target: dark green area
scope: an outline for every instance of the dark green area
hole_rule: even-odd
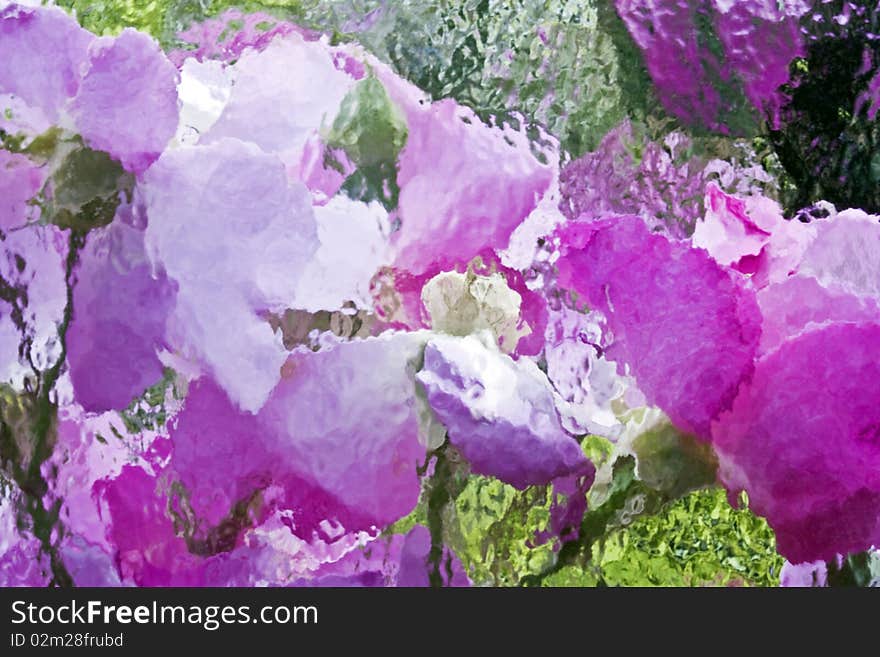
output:
[[[84,232],[111,223],[122,199],[130,200],[134,185],[134,177],[123,170],[119,163],[103,152],[93,150],[76,142],[59,144],[57,151],[60,160],[54,168],[51,178],[52,192],[44,201],[44,220],[64,228],[69,228]]]
[[[818,5],[815,12],[823,18],[821,22],[814,21],[811,13],[803,19],[808,36],[807,56],[792,63],[790,82],[783,88],[791,100],[783,107],[781,127],[769,133],[769,138],[790,181],[783,198],[786,209],[792,214],[820,200],[831,202],[839,208],[859,207],[872,214],[880,211],[880,123],[869,118],[868,85],[880,72],[880,43],[869,40],[868,35],[880,33],[880,7],[862,6],[862,15],[855,13],[843,24],[833,19],[843,13],[843,0]]]

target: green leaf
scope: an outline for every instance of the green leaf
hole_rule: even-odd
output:
[[[134,178],[106,153],[78,145],[71,146],[70,141],[64,145],[71,149],[60,154],[61,160],[54,170],[51,179],[52,191],[51,198],[46,201],[44,209],[49,222],[61,227],[84,231],[109,224],[112,220],[120,201],[120,193],[124,192],[129,198],[134,185]],[[59,147],[56,152],[64,150]]]
[[[34,138],[28,146],[24,150],[29,156],[43,160],[48,160],[55,152],[61,140],[63,132],[59,127],[51,127],[43,133]]]
[[[756,516],[743,504],[738,508],[731,507],[722,489],[704,489],[690,493],[685,497],[662,508],[657,514],[641,516],[627,526],[613,530],[592,545],[586,559],[567,565],[548,575],[541,583],[545,586],[778,586],[783,559],[776,551],[775,535],[764,519]]]
[[[388,95],[382,83],[371,75],[354,85],[342,101],[339,112],[324,139],[329,147],[342,149],[358,167],[369,167],[396,161],[398,154],[405,144],[407,136],[407,127],[404,115]]]
[[[710,445],[691,436],[680,432],[667,422],[655,426],[638,436],[633,442],[632,446],[637,458],[639,477],[646,485],[672,499],[678,498],[690,491],[713,484],[716,480],[717,459]]]
[[[839,563],[834,561],[828,563],[827,585],[833,587],[873,587],[880,586],[880,552],[870,550],[849,555]]]

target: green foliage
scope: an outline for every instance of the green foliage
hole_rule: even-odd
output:
[[[116,35],[126,27],[132,27],[156,36],[161,35],[166,10],[173,2],[165,0],[57,0],[56,5],[75,13],[81,25],[99,36],[108,35]]]
[[[682,585],[727,584],[777,585],[783,560],[775,551],[775,536],[765,521],[745,509],[735,509],[729,505],[723,490],[713,489],[695,492],[669,506],[663,513],[641,518],[630,526],[614,533],[594,546],[593,559],[601,571],[605,583],[613,585]]]
[[[588,547],[616,528],[629,526],[638,516],[659,512],[667,504],[694,490],[713,485],[716,479],[717,460],[711,447],[686,434],[679,432],[666,419],[650,425],[631,441],[624,441],[617,446],[618,456],[603,456],[594,484],[588,494],[589,509],[584,518],[581,529],[581,542]],[[585,447],[591,444],[585,440]]]
[[[138,434],[146,430],[156,431],[162,428],[165,424],[168,412],[166,406],[169,396],[178,399],[182,399],[185,393],[179,389],[176,374],[171,368],[165,368],[161,380],[147,389],[142,396],[133,400],[128,407],[119,413],[127,431],[131,434]]]
[[[407,128],[405,118],[400,110],[389,97],[383,85],[374,76],[369,76],[355,85],[342,101],[339,112],[325,138],[325,142],[332,148],[340,148],[359,167],[394,161],[406,142]]]
[[[58,0],[55,4],[75,14],[82,26],[98,35],[116,35],[128,26],[151,34],[165,46],[175,43],[177,33],[188,28],[194,22],[215,16],[230,8],[238,8],[248,12],[265,11],[286,16],[301,17],[303,3],[296,0]]]
[[[581,442],[582,450],[587,457],[598,469],[612,457],[614,448],[614,443],[603,437],[596,435],[587,435]]]
[[[446,528],[449,534],[449,544],[456,552],[475,583],[502,586],[516,585],[523,576],[539,573],[553,562],[553,547],[551,543],[536,545],[535,534],[548,528],[550,517],[551,490],[547,487],[532,487],[522,492],[502,482],[488,477],[474,476],[454,502],[454,517]]]
[[[545,579],[544,586],[591,586],[599,584],[613,586],[702,586],[732,585],[777,586],[784,559],[776,553],[774,534],[764,519],[756,516],[746,508],[735,509],[729,505],[723,490],[715,488],[696,491],[669,505],[657,514],[642,516],[628,526],[617,529],[592,545],[589,563],[566,566]]]
[[[372,75],[357,83],[343,100],[340,110],[331,127],[323,137],[330,149],[339,149],[357,166],[357,170],[348,177],[341,188],[349,197],[367,202],[378,200],[389,210],[396,207],[399,190],[397,182],[397,156],[405,144],[407,136],[407,127],[404,115],[388,95],[383,85]],[[327,165],[340,167],[329,151]]]
[[[738,585],[777,586],[783,559],[775,551],[775,537],[765,520],[754,515],[744,503],[739,510],[730,506],[723,490],[715,488],[697,490],[676,501],[666,502],[635,477],[635,461],[630,457],[620,459],[606,499],[588,512],[584,521],[586,551],[578,558],[549,573],[542,581],[543,586],[673,586]],[[510,586],[552,568],[556,554],[553,543],[536,544],[536,535],[549,527],[551,495],[547,487],[532,487],[522,492],[489,477],[472,477],[454,503],[454,512],[447,517],[448,543],[456,552],[476,584]]]
[[[615,460],[612,467],[612,476],[609,482],[596,481],[588,496],[590,507],[583,519],[580,542],[588,545],[602,536],[612,527],[628,525],[632,517],[647,512],[651,512],[662,504],[662,499],[643,482],[638,479],[636,472],[636,460],[631,456],[625,456]]]
[[[455,550],[475,584],[508,586],[539,583],[545,586],[655,585],[672,586],[718,585],[777,585],[783,560],[775,551],[775,536],[765,521],[748,511],[746,499],[738,510],[730,506],[722,490],[712,487],[717,465],[712,449],[662,423],[639,435],[631,444],[636,455],[620,455],[611,463],[613,444],[598,436],[587,436],[582,443],[585,453],[610,471],[610,476],[599,477],[589,493],[590,506],[583,519],[579,541],[562,545],[552,541],[540,544],[538,536],[549,529],[552,488],[535,486],[522,491],[489,477],[471,476],[442,514],[445,543]]]
[[[315,0],[248,0],[166,0],[166,11],[160,32],[154,34],[165,47],[173,47],[182,46],[177,37],[180,32],[186,30],[193,24],[219,15],[232,8],[238,9],[245,13],[260,12],[302,23],[304,18],[303,4],[316,4]],[[234,21],[229,22],[229,31],[233,32],[242,27]]]

